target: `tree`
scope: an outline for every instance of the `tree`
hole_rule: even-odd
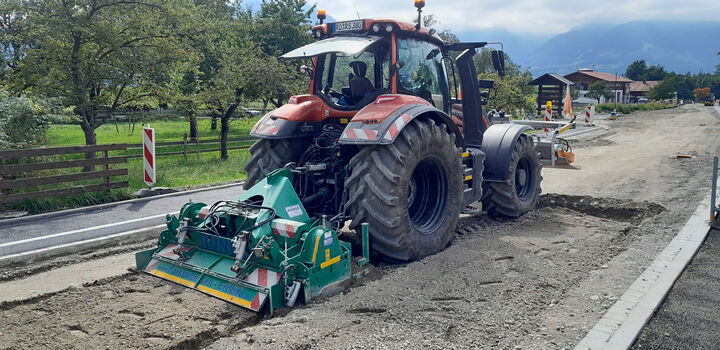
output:
[[[29,89],[33,92],[62,98],[67,106],[74,106],[74,112],[79,118],[87,145],[97,144],[95,129],[107,121],[116,109],[126,106],[131,106],[156,95],[156,89],[168,81],[173,70],[188,57],[184,48],[184,33],[192,28],[193,10],[190,3],[180,0],[47,0],[43,1],[17,0],[22,6],[15,9],[12,15],[23,20],[21,25],[25,27],[23,40],[28,43],[13,78],[16,91]],[[86,157],[94,157],[94,153],[89,153]]]
[[[645,60],[636,60],[627,67],[625,75],[628,78],[637,81],[643,80],[643,78],[647,69],[647,65]]]
[[[251,29],[254,34],[252,39],[257,43],[264,53],[270,56],[278,56],[288,52],[296,48],[312,42],[312,38],[308,33],[311,28],[311,22],[310,17],[315,10],[316,4],[307,8],[307,1],[303,0],[263,0],[261,6],[260,10],[255,17],[255,24]]]
[[[648,93],[648,97],[654,100],[657,100],[673,98],[677,90],[676,85],[678,80],[674,77],[668,77],[654,87],[650,89]]]
[[[607,99],[613,97],[613,93],[608,89],[605,81],[598,80],[598,81],[591,83],[588,88],[588,92],[586,96],[600,101],[601,97],[603,97]]]
[[[533,87],[528,84],[532,81],[532,77],[528,70],[522,74],[508,75],[501,77],[495,72],[478,74],[480,79],[490,79],[495,81],[495,86],[488,100],[488,104],[485,108],[489,110],[494,109],[498,110],[503,109],[508,112],[517,113],[523,110],[531,110],[533,107],[530,97],[533,92]]]
[[[701,101],[705,100],[711,96],[711,89],[709,88],[696,88],[694,91],[694,96],[696,100]]]
[[[645,60],[636,60],[627,67],[625,76],[631,79],[637,81],[654,81],[663,80],[668,74],[663,67],[659,65],[655,65],[647,66]]]
[[[663,80],[668,74],[662,66],[658,65],[650,65],[643,76],[643,80],[656,81]]]

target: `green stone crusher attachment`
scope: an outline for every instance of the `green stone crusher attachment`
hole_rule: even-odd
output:
[[[178,216],[167,216],[167,229],[161,233],[157,248],[136,253],[136,263],[139,270],[202,292],[258,312],[266,306],[271,313],[276,308],[291,307],[301,298],[306,302],[318,296],[334,294],[351,282],[351,244],[338,239],[338,233],[327,225],[324,218],[310,218],[292,186],[292,175],[288,169],[280,169],[273,172],[246,192],[236,201],[222,201],[209,206],[204,203],[188,203],[183,206]],[[363,234],[363,244],[367,249],[367,234]]]

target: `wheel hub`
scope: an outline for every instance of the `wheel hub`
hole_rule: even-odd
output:
[[[448,179],[447,170],[444,168],[440,159],[431,156],[424,159],[418,164],[413,172],[408,188],[408,214],[413,225],[420,232],[424,234],[433,234],[442,221],[447,208],[448,184]]]

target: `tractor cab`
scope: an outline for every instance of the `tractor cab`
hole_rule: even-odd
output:
[[[358,111],[384,94],[402,94],[418,96],[437,108],[446,112],[450,109],[450,98],[447,74],[442,58],[442,40],[430,30],[402,22],[386,20],[361,19],[351,21],[323,24],[313,27],[313,37],[320,40],[289,52],[280,57],[286,59],[311,59],[312,65],[300,67],[302,71],[310,75],[311,81],[310,94],[319,97],[330,108],[341,111]]]

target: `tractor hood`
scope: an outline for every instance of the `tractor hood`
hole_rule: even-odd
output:
[[[313,57],[321,54],[334,53],[343,56],[356,55],[362,53],[370,46],[383,38],[379,36],[339,36],[312,43],[296,49],[281,56],[282,59],[304,58]]]

